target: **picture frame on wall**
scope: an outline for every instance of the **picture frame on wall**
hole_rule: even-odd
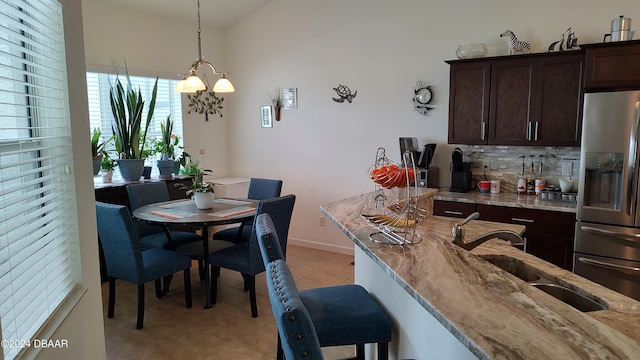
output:
[[[286,109],[297,109],[298,105],[297,104],[297,88],[286,88],[282,90],[283,108]]]
[[[273,127],[273,113],[272,106],[268,105],[264,105],[260,107],[261,113],[261,126],[264,128],[269,128]]]

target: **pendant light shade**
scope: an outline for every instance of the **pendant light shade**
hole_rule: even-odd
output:
[[[203,65],[208,65],[215,74],[222,76],[215,84],[213,90],[214,92],[223,93],[231,93],[235,91],[234,87],[226,77],[227,73],[217,72],[213,64],[203,59],[201,49],[201,32],[200,9],[200,0],[197,1],[198,29],[197,35],[198,49],[198,58],[190,67],[187,74],[179,81],[174,90],[174,91],[184,93],[194,93],[198,91],[202,91],[208,89],[202,79],[196,73],[199,67]]]

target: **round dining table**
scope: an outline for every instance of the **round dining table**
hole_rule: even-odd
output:
[[[254,218],[259,201],[247,199],[216,198],[211,209],[198,209],[193,200],[183,199],[151,204],[137,208],[133,212],[133,217],[140,221],[169,227],[177,225],[202,226],[203,248],[203,254],[209,254],[208,227],[213,226],[240,223]],[[207,309],[212,307],[210,290],[211,282],[209,267],[209,257],[204,255],[205,304],[203,308]]]

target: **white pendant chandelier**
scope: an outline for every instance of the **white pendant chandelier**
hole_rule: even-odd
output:
[[[208,89],[202,79],[206,79],[206,74],[201,79],[196,73],[200,66],[207,65],[210,67],[214,74],[221,75],[214,85],[213,90],[216,93],[231,93],[235,91],[233,86],[226,76],[228,73],[217,72],[213,64],[203,59],[201,49],[201,32],[200,9],[200,0],[197,0],[198,29],[197,33],[198,51],[198,58],[190,67],[187,74],[184,75],[183,79],[179,81],[174,90],[181,93],[194,93],[198,91],[202,91]]]

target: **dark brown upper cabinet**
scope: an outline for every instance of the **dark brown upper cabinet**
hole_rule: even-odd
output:
[[[527,145],[552,146],[579,146],[582,103],[582,77],[584,53],[580,51],[540,54],[447,61],[450,65],[450,99],[448,144]]]
[[[640,88],[640,40],[605,43],[584,45],[586,52],[585,89],[589,91],[606,90],[619,90],[636,89]]]

